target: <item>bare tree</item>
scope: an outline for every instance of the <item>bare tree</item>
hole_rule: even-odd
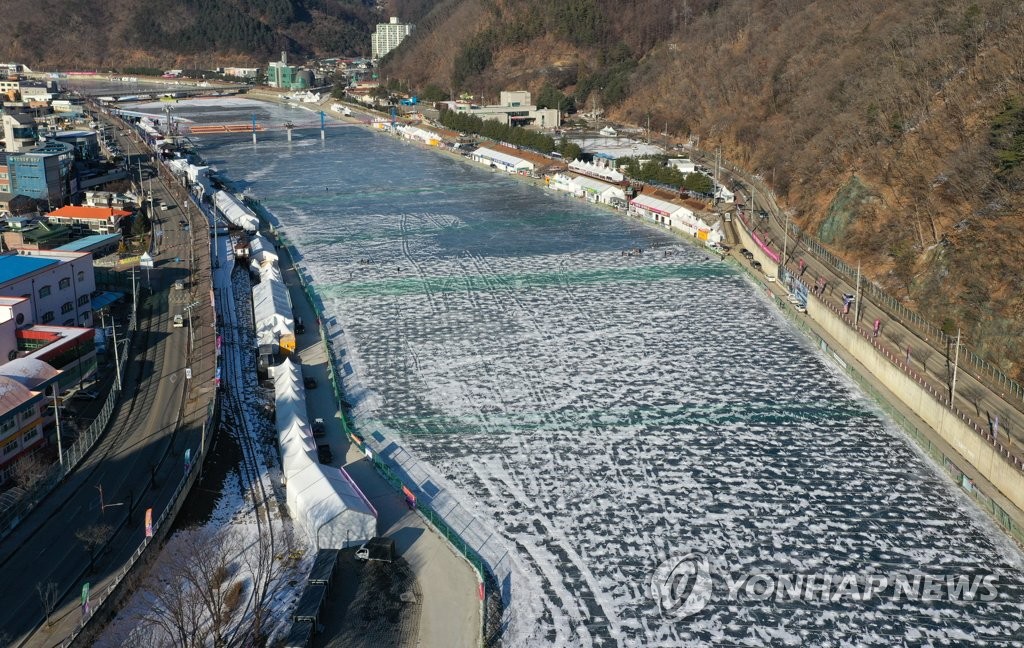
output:
[[[215,647],[241,645],[260,645],[264,636],[270,598],[280,581],[281,565],[276,561],[273,538],[265,532],[250,540],[230,529],[217,531],[201,528],[178,532],[165,546],[161,561],[151,570],[162,575],[143,584],[142,593],[148,600],[147,610],[136,617],[137,624],[170,639],[173,645],[188,648],[210,645]]]
[[[52,464],[47,464],[39,452],[34,452],[16,462],[13,467],[12,472],[12,478],[15,483],[25,489],[31,491],[41,481],[45,478]]]
[[[44,610],[45,618],[45,622],[47,626],[51,625],[50,617],[56,606],[58,597],[57,584],[51,580],[46,583],[38,582],[36,586],[37,593]]]
[[[94,524],[80,529],[75,532],[75,536],[83,545],[90,555],[90,572],[94,565],[98,550],[107,543],[113,531],[113,526],[106,524]]]

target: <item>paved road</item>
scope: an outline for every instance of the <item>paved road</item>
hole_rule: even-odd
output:
[[[409,510],[403,499],[370,465],[342,433],[339,410],[328,383],[326,353],[319,337],[316,314],[307,300],[288,258],[285,253],[280,260],[283,275],[289,287],[295,314],[301,317],[306,326],[305,332],[297,336],[298,355],[305,375],[316,378],[319,387],[307,391],[307,407],[311,418],[323,418],[326,424],[328,441],[335,456],[335,465],[344,465],[379,513],[378,532],[393,538],[399,552],[411,566],[422,592],[423,603],[417,647],[426,648],[452,648],[478,646],[481,626],[477,579],[472,567],[459,555],[417,513]]]
[[[153,507],[155,519],[166,506],[183,472],[183,457],[186,446],[196,451],[205,409],[185,401],[186,329],[171,327],[171,303],[193,297],[185,294],[172,295],[173,280],[189,275],[186,261],[175,263],[166,252],[157,259],[157,267],[150,274],[152,294],[140,291],[139,329],[134,338],[123,379],[123,395],[106,434],[88,458],[0,544],[0,568],[7,597],[0,609],[0,644],[43,646],[56,645],[82,617],[78,602],[83,582],[91,582],[93,592],[98,592],[144,539],[144,509]],[[44,609],[35,587],[54,582],[61,599],[49,625],[32,634],[43,623]],[[92,555],[76,534],[107,525],[106,540]],[[175,222],[164,224],[165,238],[171,246],[182,246],[187,239]],[[152,185],[160,200],[172,201],[157,182]],[[102,487],[105,509],[101,510],[98,487]]]

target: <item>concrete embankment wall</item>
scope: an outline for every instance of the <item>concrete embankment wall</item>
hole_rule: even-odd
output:
[[[806,316],[834,341],[841,351],[857,361],[871,374],[870,378],[876,381],[898,399],[960,456],[946,456],[916,429],[908,429],[908,433],[957,480],[959,485],[969,492],[1017,541],[1023,541],[1021,512],[1024,508],[1024,473],[996,448],[985,435],[968,424],[924,384],[907,372],[898,359],[893,359],[845,321],[824,302],[809,295]],[[762,265],[766,273],[778,276],[779,265],[762,251],[742,223],[733,223],[740,241]],[[966,483],[964,462],[968,464],[989,483]],[[1012,516],[994,501],[1003,498],[1018,508]],[[977,497],[978,489],[986,496]],[[907,428],[907,421],[897,421]]]

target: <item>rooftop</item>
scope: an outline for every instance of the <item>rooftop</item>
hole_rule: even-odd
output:
[[[112,244],[120,240],[122,235],[115,233],[113,234],[100,234],[87,236],[60,246],[54,249],[62,251],[81,251],[95,245]],[[105,212],[107,208],[103,208]]]
[[[98,219],[105,220],[111,217],[121,218],[131,216],[131,212],[105,207],[94,207],[73,205],[69,205],[53,211],[48,214],[49,217],[85,219]]]
[[[22,276],[33,273],[46,267],[60,263],[55,259],[20,255],[10,254],[0,255],[0,284],[4,284],[17,279]]]

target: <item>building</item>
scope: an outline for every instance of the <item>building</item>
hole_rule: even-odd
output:
[[[21,101],[42,101],[47,102],[51,100],[57,92],[56,83],[52,81],[21,81],[19,90]]]
[[[224,67],[222,73],[226,76],[248,79],[253,79],[257,76],[259,69],[257,68],[237,67]]]
[[[713,227],[709,225],[688,208],[682,205],[647,194],[641,194],[629,201],[629,212],[660,224],[667,228],[685,233],[705,242],[721,242],[723,235],[718,224]]]
[[[559,109],[540,109],[531,103],[531,96],[529,92],[523,91],[502,91],[500,95],[499,105],[480,105],[459,101],[447,102],[448,109],[469,114],[484,119],[498,121],[506,125],[523,127],[532,125],[544,128],[557,128],[561,126],[561,114]]]
[[[117,252],[119,248],[122,238],[121,233],[114,233],[112,234],[97,234],[88,236],[65,244],[54,249],[57,251],[80,252],[87,252],[95,259]]]
[[[611,205],[624,205],[626,200],[625,190],[622,187],[604,182],[596,179],[585,176],[578,176],[573,180],[573,184],[578,188],[580,194],[590,202]]]
[[[377,24],[375,33],[371,35],[371,55],[373,59],[378,60],[397,47],[408,36],[414,31],[414,25],[399,23],[398,17],[391,17],[389,23]]]
[[[51,140],[28,151],[8,155],[7,159],[11,193],[22,194],[34,199],[47,201],[53,205],[64,205],[78,189],[73,173],[75,149],[71,144]]]
[[[299,74],[297,68],[287,64],[287,53],[283,51],[281,56],[281,60],[270,62],[268,66],[267,77],[267,85],[276,88],[292,90],[299,90],[308,88],[308,77]]]
[[[47,406],[51,401],[61,372],[43,361],[32,358],[15,358],[0,367],[0,440],[0,484],[8,482],[14,473],[14,464],[45,444],[46,428],[53,423],[52,411]]]
[[[2,117],[3,127],[3,136],[6,152],[11,153],[18,153],[32,148],[36,145],[38,137],[37,125],[33,115],[25,113],[4,113]]]
[[[534,170],[535,166],[532,162],[500,151],[485,147],[480,147],[473,152],[470,156],[473,160],[478,162],[509,173],[515,173],[524,174]]]
[[[100,149],[98,136],[98,132],[89,130],[71,130],[67,131],[58,131],[49,136],[49,139],[66,143],[71,145],[74,149],[74,156],[76,161],[91,162],[98,162],[100,159]]]
[[[133,216],[131,212],[109,207],[95,207],[75,205],[69,205],[53,211],[47,214],[47,218],[50,223],[56,225],[63,225],[81,231],[86,230],[100,234],[121,233],[123,219]]]
[[[7,153],[3,152],[0,152],[0,195],[5,195],[10,196],[10,184],[9,171],[7,163]],[[0,209],[7,209],[4,207],[0,207]]]
[[[20,250],[0,254],[0,296],[19,297],[30,300],[29,321],[45,325],[52,324],[63,326],[93,326],[91,296],[96,289],[91,253],[48,250]]]

